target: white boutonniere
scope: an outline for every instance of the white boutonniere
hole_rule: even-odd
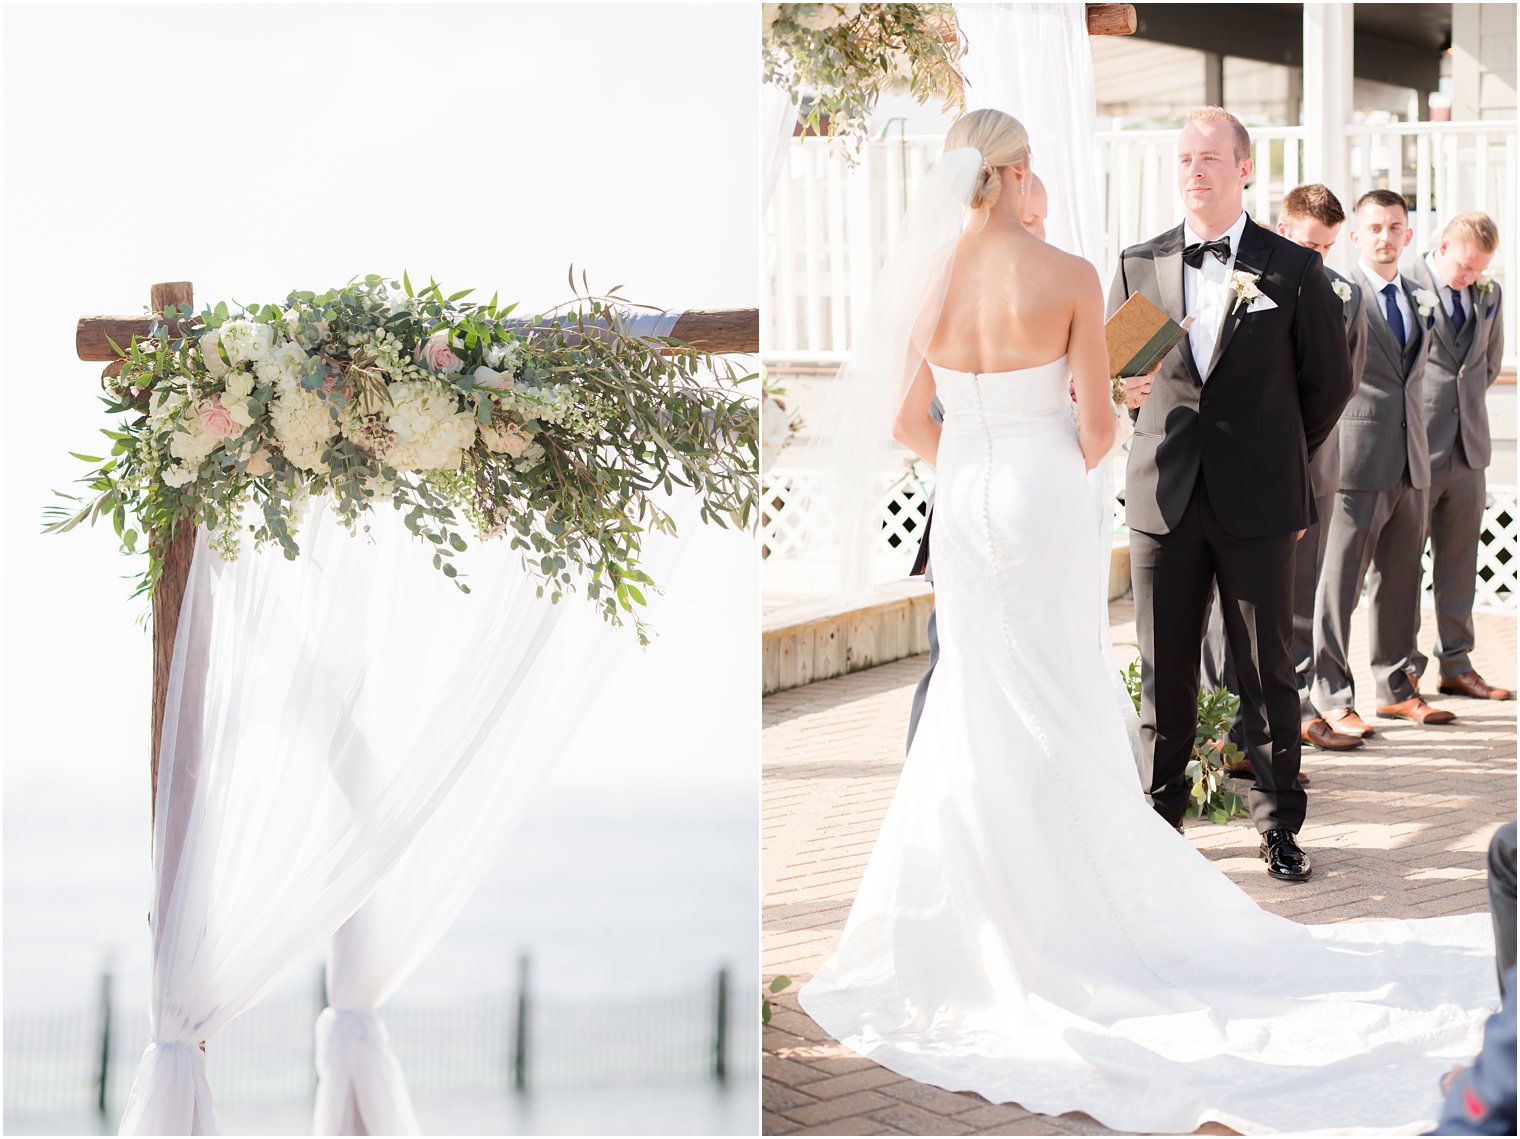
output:
[[[1262,295],[1256,283],[1260,279],[1260,274],[1237,270],[1232,274],[1231,285],[1236,295],[1236,301],[1231,310],[1232,315],[1238,311],[1241,305]]]
[[[1425,321],[1428,327],[1432,320],[1434,310],[1438,302],[1438,298],[1432,291],[1423,288],[1414,290],[1413,297],[1421,319]]]
[[[1480,303],[1485,302],[1489,293],[1492,289],[1494,284],[1492,274],[1488,272],[1480,274],[1475,284],[1478,299]]]
[[[1332,288],[1336,296],[1344,303],[1349,302],[1352,294],[1350,284],[1345,281],[1337,280],[1332,282]]]

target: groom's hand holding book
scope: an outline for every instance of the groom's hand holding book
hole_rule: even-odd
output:
[[[1137,293],[1130,296],[1105,324],[1105,334],[1116,405],[1121,403],[1132,411],[1138,410],[1150,392],[1155,376],[1166,356],[1186,335],[1192,323],[1191,315],[1177,322],[1142,295]]]

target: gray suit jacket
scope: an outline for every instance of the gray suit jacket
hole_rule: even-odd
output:
[[[1415,489],[1430,486],[1430,453],[1423,415],[1423,374],[1432,337],[1414,299],[1415,282],[1401,275],[1400,280],[1416,320],[1402,352],[1381,310],[1365,314],[1368,331],[1364,370],[1356,389],[1340,420],[1340,480],[1342,489],[1368,491],[1390,490],[1398,486],[1406,466]],[[1371,310],[1381,298],[1368,295],[1365,306]]]
[[[1367,349],[1367,321],[1364,292],[1357,284],[1326,267],[1325,272],[1334,287],[1339,283],[1349,287],[1350,296],[1343,304],[1347,343],[1351,361],[1353,382],[1359,386],[1364,369]],[[1310,461],[1309,473],[1312,492],[1316,498],[1323,498],[1340,488],[1340,459],[1339,426],[1338,422]]]
[[[1442,304],[1438,306],[1424,379],[1423,421],[1427,430],[1431,462],[1438,465],[1450,459],[1459,437],[1466,464],[1475,469],[1487,468],[1492,457],[1486,393],[1499,371],[1503,351],[1502,298],[1496,281],[1481,302],[1475,301],[1476,288],[1465,289],[1463,297],[1471,321],[1476,322],[1465,352],[1459,347],[1457,334]],[[1421,286],[1435,292],[1439,289],[1422,256],[1411,275]]]

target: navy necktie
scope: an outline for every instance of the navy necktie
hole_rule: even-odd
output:
[[[1396,282],[1389,282],[1382,291],[1385,298],[1387,321],[1401,349],[1406,346],[1406,332],[1402,316],[1396,299],[1398,286]]]
[[[1459,333],[1466,322],[1466,315],[1462,305],[1461,290],[1451,289],[1452,303],[1452,314],[1451,318],[1454,330]]]

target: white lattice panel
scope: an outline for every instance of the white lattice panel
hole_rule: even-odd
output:
[[[1520,530],[1516,487],[1497,486],[1489,488],[1478,557],[1477,607],[1492,611],[1515,612],[1520,591]],[[809,521],[806,503],[808,478],[806,472],[782,471],[765,475],[762,517],[762,557],[790,558],[833,538]],[[932,479],[921,479],[912,473],[884,473],[879,511],[882,523],[878,553],[886,558],[902,559],[904,573],[917,547],[932,490]],[[1428,542],[1422,557],[1425,591],[1432,589],[1430,556]],[[1114,505],[1115,533],[1123,532],[1123,499],[1116,498]]]
[[[1520,529],[1517,525],[1517,487],[1497,486],[1488,489],[1478,552],[1478,576],[1474,608],[1500,612],[1515,612],[1520,591],[1520,578],[1517,574],[1517,550],[1520,546]],[[1427,594],[1433,591],[1431,551],[1428,540],[1422,552],[1423,589]]]

